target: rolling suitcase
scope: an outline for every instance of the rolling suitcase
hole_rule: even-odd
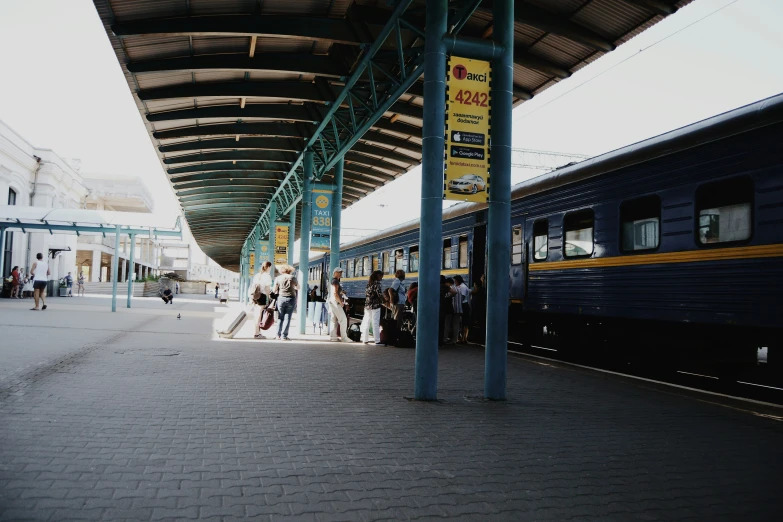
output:
[[[216,329],[217,334],[222,338],[233,339],[235,335],[239,332],[246,321],[248,316],[245,310],[240,308],[240,309],[229,311]]]

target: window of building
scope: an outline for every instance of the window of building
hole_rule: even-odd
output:
[[[548,220],[537,220],[533,226],[533,251],[533,259],[536,261],[546,260],[548,255]],[[520,237],[521,235],[521,229],[520,231]]]
[[[468,238],[466,235],[459,237],[458,264],[459,268],[467,268],[469,263]]]
[[[419,249],[418,244],[409,248],[409,272],[418,272],[419,268]]]
[[[398,270],[404,270],[404,258],[403,249],[398,249],[394,251],[394,270],[390,273],[394,273]]]
[[[371,268],[370,259],[368,256],[364,256],[362,262],[363,260],[363,275],[368,277],[371,273]]]
[[[594,215],[592,208],[567,214],[564,219],[564,231],[565,237],[564,254],[566,258],[583,257],[588,257],[592,255],[594,247],[593,241],[594,221]]]
[[[697,190],[696,199],[698,222],[698,240],[700,244],[705,245],[745,241],[751,237],[752,229],[752,211],[753,187],[751,179],[746,177],[742,177],[703,185]]]
[[[661,206],[660,197],[652,195],[622,203],[620,208],[621,230],[621,250],[625,252],[631,252],[657,249],[660,241],[660,228]]]
[[[451,239],[445,239],[443,243],[443,269],[451,269],[452,265],[451,254]]]
[[[517,265],[521,264],[523,260],[522,247],[522,226],[512,226],[511,251],[511,259],[512,265]]]

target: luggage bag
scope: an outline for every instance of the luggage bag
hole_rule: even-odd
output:
[[[248,315],[244,309],[240,309],[236,310],[229,310],[221,324],[216,329],[216,333],[222,338],[233,339],[235,335],[239,332],[246,321]]]

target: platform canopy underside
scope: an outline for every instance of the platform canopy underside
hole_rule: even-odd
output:
[[[252,234],[264,235],[269,228],[268,203],[274,199],[282,213],[297,206],[297,190],[301,190],[301,157],[308,144],[314,149],[316,177],[329,184],[334,157],[345,154],[343,204],[345,208],[421,163],[421,133],[423,113],[423,84],[419,64],[423,61],[425,1],[413,1],[399,18],[392,34],[382,34],[398,2],[373,0],[93,0],[152,141],[194,237],[204,252],[225,268],[238,270],[241,248]],[[610,51],[692,1],[684,0],[529,0],[515,2],[514,96],[516,104],[524,102]],[[451,27],[462,37],[487,39],[493,34],[492,1],[458,0],[449,2]],[[347,96],[341,96],[361,59],[381,34],[384,42]],[[338,114],[328,114],[337,99]]]

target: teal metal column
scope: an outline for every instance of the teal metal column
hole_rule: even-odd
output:
[[[270,261],[272,264],[271,276],[274,281],[276,271],[275,256],[275,223],[277,220],[277,203],[273,201],[269,205],[270,222],[269,231],[269,239],[268,237],[269,245]]]
[[[116,302],[118,282],[118,269],[119,259],[120,237],[120,226],[117,224],[115,235],[115,250],[112,262],[112,312],[116,312]]]
[[[135,256],[135,234],[129,234],[130,243],[129,264],[130,265],[128,277],[128,288],[127,303],[126,307],[131,309],[132,288],[134,277],[133,270],[134,272]]]
[[[506,400],[508,320],[510,248],[511,230],[510,222],[512,113],[514,26],[514,2],[510,0],[495,0],[493,5],[494,41],[504,49],[504,53],[492,61],[491,114],[491,157],[487,238],[488,245],[485,369],[485,385],[484,394],[487,399]]]
[[[256,232],[254,240],[254,249],[255,253],[254,268],[254,272],[255,274],[259,273],[261,264],[260,258],[261,248],[260,224],[256,224]]]
[[[335,165],[333,173],[335,187],[333,195],[332,206],[332,226],[330,236],[330,247],[329,274],[327,274],[327,280],[331,282],[333,270],[339,267],[340,249],[340,242],[341,220],[342,200],[344,180],[344,157],[341,157]]]
[[[299,334],[306,334],[307,302],[307,280],[311,231],[312,209],[312,187],[311,180],[313,173],[314,152],[310,149],[306,149],[303,161],[303,172],[301,225],[300,240],[299,271],[298,277],[301,287],[299,292],[298,315]]]
[[[240,259],[239,281],[238,294],[238,302],[244,303],[244,299],[245,291],[244,293],[245,279],[245,248],[243,248],[241,252]]]
[[[438,328],[440,277],[442,246],[442,209],[444,173],[445,94],[446,57],[444,45],[441,40],[447,30],[448,0],[426,0],[424,97],[422,143],[422,185],[421,210],[419,283],[414,396],[415,400],[437,400],[438,359]]]
[[[294,264],[293,257],[295,244],[296,220],[296,205],[294,205],[289,214],[289,221],[290,225],[289,232],[288,257],[288,263],[292,265]]]

